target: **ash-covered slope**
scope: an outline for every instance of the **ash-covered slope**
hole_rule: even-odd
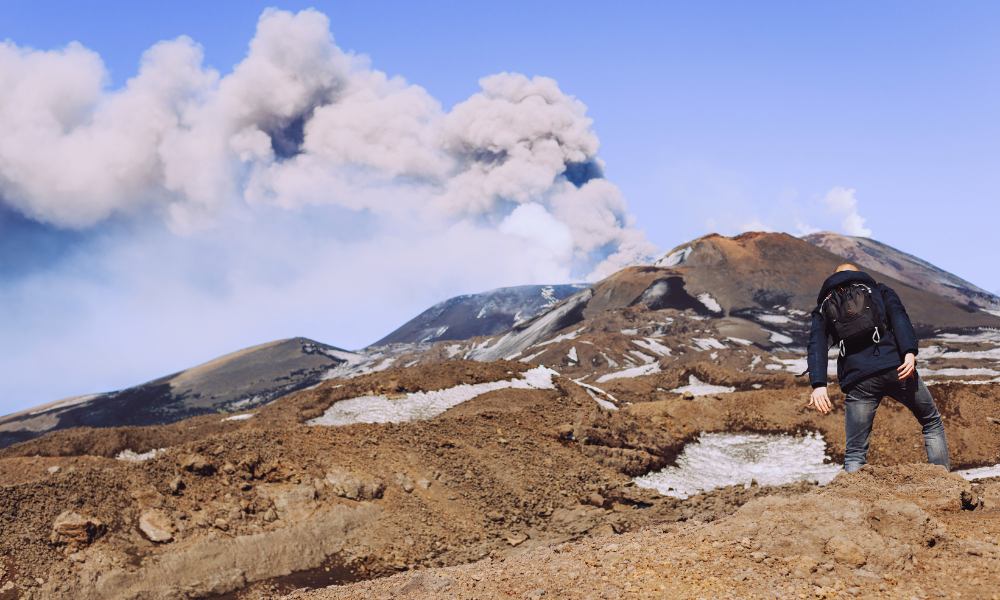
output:
[[[404,343],[417,343],[468,339],[473,337],[493,335],[508,330],[517,323],[531,318],[587,286],[580,284],[559,285],[530,285],[500,288],[488,292],[458,296],[434,305],[377,342],[373,346]]]
[[[713,234],[679,247],[658,262],[658,266],[668,266],[682,273],[687,288],[695,294],[710,293],[727,315],[780,306],[806,311],[814,307],[817,292],[823,281],[844,258],[789,234],[752,232],[729,238]],[[925,330],[987,326],[997,327],[1000,321],[995,315],[984,314],[974,307],[916,283],[910,283],[882,270],[868,267],[874,278],[893,287],[902,298],[915,325]]]
[[[52,403],[0,418],[0,447],[33,438],[48,432],[78,426],[100,427],[163,424],[206,413],[240,410],[260,405],[288,393],[318,383],[329,370],[354,359],[356,354],[301,337],[270,342],[238,351],[186,370],[120,391],[76,397]]]
[[[705,236],[675,249],[655,266],[628,267],[504,334],[447,347],[447,355],[483,360],[509,359],[552,366],[571,377],[599,384],[613,381],[611,392],[633,379],[681,371],[696,393],[702,389],[696,380],[729,388],[734,384],[714,371],[720,366],[761,374],[759,379],[744,384],[770,385],[766,378],[804,371],[809,312],[814,308],[819,286],[843,258],[787,234],[751,233],[729,238],[717,235]],[[893,287],[901,296],[916,327],[925,340],[920,367],[937,379],[956,377],[987,381],[999,375],[994,335],[971,330],[1000,327],[998,317],[873,271],[873,277]],[[662,382],[677,390],[677,381]]]
[[[897,280],[951,299],[960,304],[967,305],[1000,315],[1000,297],[981,288],[922,259],[870,238],[846,236],[828,232],[821,232],[804,236],[804,240],[868,269],[889,275]]]

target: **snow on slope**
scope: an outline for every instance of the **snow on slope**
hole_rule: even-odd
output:
[[[339,426],[357,423],[395,423],[432,418],[459,404],[491,391],[508,388],[517,389],[553,389],[552,377],[559,373],[545,367],[536,367],[525,372],[523,378],[476,384],[464,384],[440,390],[408,393],[401,399],[392,399],[380,394],[337,401],[320,416],[306,423],[310,425]]]
[[[841,471],[840,466],[827,462],[825,443],[821,435],[811,433],[801,437],[782,435],[715,433],[703,433],[697,441],[686,445],[675,465],[634,479],[637,486],[656,490],[662,494],[683,499],[701,492],[733,485],[749,486],[753,481],[760,485],[781,485],[798,481],[814,481],[825,485]]]

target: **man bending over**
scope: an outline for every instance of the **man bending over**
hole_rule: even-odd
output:
[[[839,385],[846,395],[845,410],[846,444],[844,469],[849,472],[856,471],[866,464],[870,435],[876,410],[884,396],[891,396],[909,409],[922,426],[925,448],[929,462],[949,468],[948,450],[942,420],[930,392],[915,370],[918,341],[907,313],[897,294],[887,286],[879,284],[853,264],[842,264],[824,283],[817,299],[817,308],[813,311],[808,354],[808,371],[813,389],[809,404],[825,415],[833,409],[827,390],[828,349],[835,343],[839,349],[837,368]]]

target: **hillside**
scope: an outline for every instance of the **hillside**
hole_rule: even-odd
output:
[[[0,418],[0,448],[56,430],[79,426],[98,427],[163,424],[201,414],[245,410],[261,405],[290,392],[318,383],[330,369],[356,359],[358,355],[304,338],[293,338],[268,343],[240,350],[186,370],[120,391],[83,396],[48,404]]]
[[[911,286],[929,291],[952,300],[961,305],[970,306],[996,314],[1000,313],[1000,297],[944,270],[924,260],[870,238],[846,236],[828,232],[822,232],[803,236],[804,240],[868,269],[886,274]]]
[[[517,323],[527,320],[587,286],[582,284],[567,285],[534,285],[500,288],[486,292],[459,296],[446,300],[431,307],[372,345],[377,346],[391,344],[462,340],[474,337],[493,335],[508,330]]]

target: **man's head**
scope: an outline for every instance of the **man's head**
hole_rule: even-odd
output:
[[[835,272],[837,273],[845,271],[860,271],[860,269],[855,265],[851,263],[844,263],[837,266]]]

